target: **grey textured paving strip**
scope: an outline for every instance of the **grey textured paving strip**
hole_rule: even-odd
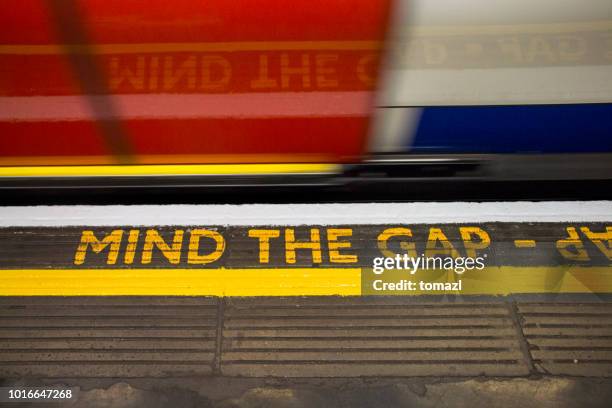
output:
[[[506,377],[530,375],[529,360],[539,374],[600,377],[612,377],[612,301],[560,301],[554,302],[516,301],[517,316],[513,316],[510,298],[425,298],[416,302],[414,298],[389,297],[339,298],[335,297],[269,298],[232,298],[224,300],[224,308],[219,307],[220,299],[193,297],[0,297],[0,378],[179,377],[185,376],[272,377],[469,377],[477,376]]]
[[[154,377],[208,375],[212,372],[211,366],[215,353],[217,299],[210,298],[169,298],[139,297],[123,298],[101,297],[48,298],[43,297],[0,298],[0,377]]]
[[[391,376],[515,376],[528,374],[528,369],[522,355],[513,322],[506,307],[499,303],[448,303],[410,304],[400,299],[384,299],[330,298],[310,298],[292,301],[273,299],[230,299],[226,310],[223,336],[224,342],[221,366],[222,374],[231,376],[328,377]]]
[[[542,373],[555,375],[596,376],[612,377],[612,302],[603,302],[599,303],[557,303],[553,304],[529,303],[518,304],[523,321],[523,331],[528,342],[537,369]]]

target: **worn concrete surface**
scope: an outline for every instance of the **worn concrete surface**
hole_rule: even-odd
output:
[[[153,408],[281,408],[496,407],[552,407],[612,407],[612,331],[612,303],[608,297],[593,296],[544,298],[461,297],[427,298],[263,298],[241,299],[132,297],[110,298],[52,298],[34,297],[0,298],[0,387],[63,385],[80,389],[75,400],[62,403],[5,403],[2,407]]]
[[[242,298],[229,299],[176,297],[10,297],[0,298],[0,378],[166,378],[214,376],[267,378],[402,377],[525,377],[536,375],[558,375],[612,378],[612,303],[609,299],[536,301],[500,297],[478,298],[464,296],[455,298],[363,297]]]
[[[295,408],[318,407],[341,408],[367,408],[411,407],[418,408],[440,407],[455,408],[489,407],[504,408],[517,407],[526,408],[609,407],[612,399],[612,380],[555,377],[505,379],[493,378],[474,378],[465,380],[433,379],[382,379],[358,380],[336,379],[282,380],[261,380],[210,378],[194,379],[134,380],[94,385],[90,382],[63,381],[58,383],[74,386],[80,384],[81,390],[74,401],[63,403],[40,403],[6,404],[7,407],[131,408],[269,408]],[[20,382],[4,382],[3,386],[25,384]]]

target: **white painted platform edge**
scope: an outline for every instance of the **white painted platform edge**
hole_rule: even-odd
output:
[[[0,207],[0,227],[23,226],[151,226],[174,225],[225,226],[270,225],[343,225],[442,223],[523,222],[612,222],[612,201],[569,201],[561,202],[549,201],[545,202],[454,202],[438,203],[430,202],[408,203],[304,204],[192,205],[76,206],[30,206]]]

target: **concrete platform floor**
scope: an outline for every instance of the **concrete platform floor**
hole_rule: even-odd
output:
[[[77,398],[63,403],[11,403],[5,406],[136,407],[435,407],[574,407],[608,407],[612,398],[612,303],[608,297],[589,294],[565,296],[491,297],[313,297],[263,298],[155,297],[0,297],[0,378],[2,387],[59,385],[78,387]]]

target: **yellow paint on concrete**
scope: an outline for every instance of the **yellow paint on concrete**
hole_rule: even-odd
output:
[[[379,275],[374,274],[371,269],[363,269],[363,295],[427,295],[445,294],[478,295],[503,295],[527,293],[612,293],[612,266],[586,267],[565,265],[567,266],[490,266],[480,270],[475,269],[458,274],[450,270],[422,270],[413,275],[404,270],[388,270]],[[428,282],[455,282],[462,280],[462,291],[427,291],[417,290],[413,291],[397,290],[376,291],[371,287],[375,279],[379,279],[385,282],[398,282],[402,280],[410,280],[417,283],[421,281]]]
[[[177,268],[149,269],[52,269],[0,270],[0,296],[73,296],[136,295],[213,296],[314,296],[337,295],[344,296],[367,295],[420,295],[424,294],[503,295],[526,293],[612,293],[612,267],[546,266],[523,267],[503,266],[469,271],[459,275],[451,271],[421,271],[411,276],[405,271],[391,270],[379,275],[374,275],[370,269],[352,268],[269,268],[247,269],[181,269]],[[383,279],[386,283],[402,279],[431,282],[455,282],[462,279],[462,292],[409,291],[391,291],[379,292],[371,289],[372,279]]]
[[[533,240],[515,240],[514,243],[516,248],[532,248],[536,246],[536,242]]]
[[[491,294],[506,295],[514,293],[612,293],[612,267],[586,267],[565,265],[561,266],[516,267],[512,266],[488,267],[480,271],[468,271],[458,278],[463,279],[463,294]]]
[[[247,296],[356,295],[361,294],[361,270],[357,268],[303,268],[229,269],[50,269],[0,270],[0,296],[34,296],[49,295],[53,296],[142,295],[210,296]]]

